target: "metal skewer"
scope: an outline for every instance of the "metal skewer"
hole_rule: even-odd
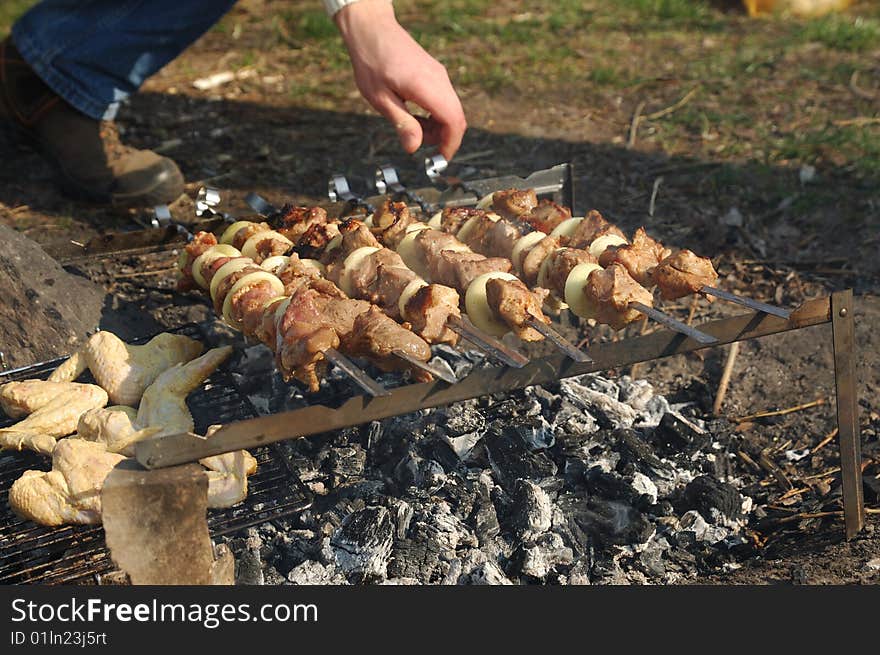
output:
[[[436,211],[436,207],[422,198],[417,194],[409,190],[401,183],[396,169],[392,166],[386,164],[376,169],[375,174],[375,184],[378,194],[383,195],[389,193],[393,196],[402,196],[417,204],[425,214],[432,214]]]
[[[529,359],[509,346],[473,326],[464,316],[458,318],[450,318],[445,325],[504,364],[516,368],[521,368],[529,363]]]
[[[745,297],[739,296],[717,288],[706,285],[700,288],[699,292],[704,294],[711,295],[730,302],[738,304],[756,311],[776,316],[788,320],[791,314],[790,310],[782,308]]]
[[[355,206],[362,206],[372,213],[376,210],[371,204],[353,192],[347,179],[343,174],[336,173],[331,175],[328,184],[328,197],[333,202],[345,202]]]
[[[579,349],[566,339],[549,325],[532,316],[527,322],[527,324],[545,337],[562,352],[574,361],[583,363],[592,361],[589,355]]]
[[[280,213],[279,209],[270,203],[264,198],[258,194],[251,192],[246,195],[244,199],[247,205],[258,214],[267,217],[274,214]]]
[[[369,395],[373,397],[382,397],[390,395],[390,392],[383,386],[371,378],[358,366],[347,357],[333,347],[323,351],[324,357],[342,371],[364,391]]]
[[[710,344],[717,343],[718,339],[712,336],[683,323],[663,312],[639,302],[634,301],[629,303],[629,307],[640,312],[671,329],[687,336],[702,344]]]
[[[451,373],[434,366],[427,362],[418,359],[403,350],[395,349],[391,353],[397,357],[428,373],[436,379],[439,379],[451,385],[458,382],[457,378]]]

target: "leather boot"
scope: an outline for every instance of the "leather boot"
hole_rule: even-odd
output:
[[[13,129],[17,136],[39,149],[57,170],[62,188],[71,196],[104,204],[131,207],[171,203],[183,193],[184,179],[176,163],[149,150],[138,150],[122,144],[114,122],[94,120],[72,107],[51,90],[33,71],[21,56],[9,38],[0,43],[0,124]]]

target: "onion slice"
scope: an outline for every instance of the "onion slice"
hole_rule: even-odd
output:
[[[513,275],[497,271],[492,271],[476,277],[467,288],[465,296],[465,308],[470,319],[477,328],[491,335],[500,337],[510,331],[509,327],[497,319],[488,304],[486,286],[490,279],[515,280],[519,279]]]
[[[565,287],[565,300],[573,314],[586,319],[595,318],[598,310],[592,300],[587,297],[584,291],[589,278],[594,271],[603,269],[596,263],[581,263],[574,267],[567,277]]]
[[[236,293],[250,287],[265,281],[270,283],[275,294],[283,294],[284,290],[283,284],[278,277],[266,271],[257,271],[244,276],[235,283],[225,298],[222,311],[223,320],[231,327],[240,330],[242,323],[234,319],[232,315],[232,301]]]
[[[216,260],[222,257],[240,257],[241,253],[235,248],[228,244],[217,244],[209,248],[195,259],[192,264],[191,270],[193,279],[200,288],[204,289],[208,289],[208,284],[204,277],[203,272],[204,267],[208,266]]]

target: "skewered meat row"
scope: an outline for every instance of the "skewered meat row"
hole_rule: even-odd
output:
[[[541,309],[545,292],[532,292],[519,280],[509,273],[511,265],[509,260],[501,257],[489,257],[475,252],[451,234],[433,228],[415,218],[404,203],[387,200],[372,216],[371,232],[387,247],[395,248],[404,262],[426,280],[452,287],[465,297],[465,306],[469,316],[478,328],[497,337],[511,331],[525,341],[539,341],[544,337],[530,325],[530,321],[550,322]]]
[[[484,273],[509,271],[509,263],[501,259],[490,259],[472,252],[449,235],[438,232],[427,244],[416,266],[393,249],[406,241],[411,229],[425,226],[413,219],[404,203],[393,203],[388,201],[369,219],[372,225],[353,219],[338,223],[331,229],[323,210],[284,207],[278,232],[293,238],[300,255],[319,256],[329,278],[350,296],[370,300],[395,319],[407,321],[415,332],[431,343],[443,342],[456,344],[458,336],[448,325],[460,317],[459,292],[466,296],[473,282]],[[475,286],[495,310],[479,307],[469,312],[479,328],[497,337],[511,330],[530,341],[543,338],[525,323],[531,319],[547,321],[540,309],[540,297],[535,297],[516,280],[503,279],[491,284],[487,278]],[[512,300],[524,292],[529,303],[517,303]],[[269,232],[260,232],[252,239],[271,238]],[[486,290],[501,286],[490,298]]]
[[[408,267],[395,251],[382,246],[362,221],[328,222],[326,213],[315,208],[296,208],[285,211],[282,227],[278,230],[293,238],[297,250],[300,254],[318,257],[326,269],[326,276],[350,296],[370,301],[395,320],[406,321],[414,332],[430,343],[456,344],[459,336],[448,327],[449,321],[460,317],[458,292],[444,285],[430,284]],[[297,219],[306,224],[305,229],[296,224]]]
[[[509,218],[527,223],[536,230],[560,239],[561,245],[576,248],[589,248],[603,267],[616,262],[624,266],[634,279],[645,287],[657,286],[663,299],[671,300],[696,293],[704,286],[711,286],[717,281],[717,274],[709,259],[700,257],[689,250],[681,250],[675,253],[647,235],[643,227],[636,231],[631,242],[627,241],[624,233],[593,209],[583,218],[563,218],[558,215],[549,220],[535,220],[533,213],[539,204],[533,190],[509,190],[496,192],[481,200],[480,206],[502,212],[506,211]],[[527,211],[515,215],[519,207],[530,207]]]
[[[592,319],[618,330],[643,315],[632,307],[633,302],[652,306],[653,298],[650,292],[639,285],[622,266],[614,265],[604,270],[599,265],[595,256],[589,250],[573,247],[561,247],[561,236],[533,232],[523,236],[521,228],[512,221],[504,219],[498,215],[481,209],[466,210],[447,208],[433,217],[430,222],[449,232],[459,226],[458,235],[472,248],[488,253],[491,247],[497,252],[508,252],[514,267],[523,281],[531,287],[550,291],[558,303],[566,303],[576,315]],[[564,212],[554,210],[562,219],[557,225],[571,224],[572,218],[564,218]],[[529,202],[511,202],[508,206],[527,207]],[[467,214],[467,220],[462,223],[460,214]],[[521,193],[527,200],[530,195]]]
[[[260,266],[253,259],[221,249],[232,244],[218,244],[204,249],[190,264],[190,276],[197,285],[209,291],[216,311],[228,324],[261,341],[275,352],[277,365],[285,379],[296,378],[307,384],[313,392],[319,388],[319,375],[326,366],[325,351],[336,347],[349,355],[366,357],[383,370],[412,370],[415,379],[424,379],[423,373],[392,355],[397,349],[420,361],[427,361],[431,355],[429,345],[403,326],[397,324],[369,302],[348,298],[335,284],[322,278],[318,267],[294,255],[284,259],[279,266],[277,256],[265,258],[264,263],[272,265],[270,270]],[[211,238],[201,233],[192,242],[209,243]],[[250,225],[241,225],[239,231],[268,232],[269,228],[254,231]],[[250,241],[234,238],[243,247]],[[259,250],[260,257],[270,251]],[[222,237],[229,238],[229,229]]]

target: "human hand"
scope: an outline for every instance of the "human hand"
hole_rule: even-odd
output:
[[[423,143],[437,145],[445,158],[451,159],[458,150],[467,125],[460,101],[450,81],[445,67],[425,51],[396,20],[392,5],[388,0],[362,0],[341,9],[334,17],[350,55],[357,87],[365,99],[379,112],[394,125],[404,150],[411,154]],[[413,116],[405,106],[408,100],[430,113],[428,117]]]

